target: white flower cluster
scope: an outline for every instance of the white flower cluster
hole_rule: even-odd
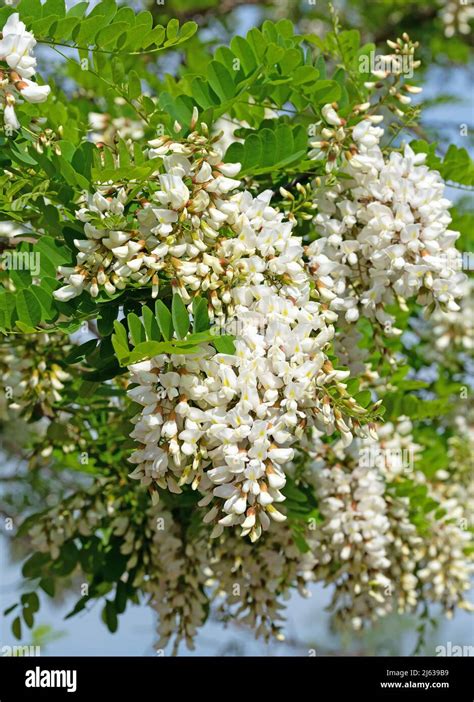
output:
[[[17,223],[13,221],[0,221],[0,242],[5,244],[14,243],[13,239],[23,233],[22,227]]]
[[[449,311],[445,313],[436,309],[430,319],[428,358],[442,362],[446,360],[446,355],[453,351],[469,353],[474,350],[474,282],[473,278],[468,278],[462,287],[463,296],[460,303],[460,311]]]
[[[88,117],[91,130],[89,138],[92,142],[100,146],[105,144],[111,146],[115,143],[117,139],[136,141],[144,138],[144,129],[145,123],[141,120],[128,118],[123,116],[119,117],[113,117],[107,113],[90,112]]]
[[[18,338],[14,345],[10,339],[8,345],[1,344],[0,380],[6,396],[9,409],[32,413],[38,405],[44,414],[51,414],[53,405],[61,401],[62,397],[61,392],[71,377],[57,362],[58,353],[67,352],[69,348],[67,337],[61,334],[51,334],[41,333]],[[51,349],[54,353],[54,358],[50,353]]]
[[[63,544],[79,535],[89,537],[106,524],[121,542],[120,551],[126,558],[126,571],[121,578],[146,595],[159,618],[159,650],[172,643],[174,654],[183,640],[191,649],[197,632],[206,620],[209,608],[223,621],[235,621],[251,628],[257,637],[282,639],[283,602],[294,587],[307,597],[307,584],[316,581],[335,587],[332,605],[338,625],[357,629],[390,612],[414,612],[420,603],[440,602],[448,615],[457,607],[472,609],[465,599],[472,571],[464,552],[470,541],[467,518],[470,501],[465,456],[459,462],[464,478],[440,470],[429,482],[416,465],[404,458],[407,449],[421,457],[423,448],[413,443],[411,422],[401,417],[396,426],[389,423],[380,428],[380,440],[355,440],[347,450],[340,445],[333,448],[316,440],[310,443],[315,461],[307,465],[306,481],[314,484],[323,522],[307,526],[302,536],[311,550],[302,554],[286,524],[278,524],[254,545],[227,529],[216,539],[205,525],[186,528],[169,507],[143,507],[143,501],[129,498],[134,493],[125,493],[115,477],[96,481],[87,492],[79,492],[47,512],[29,532],[35,548],[57,560]],[[428,495],[440,506],[426,515],[422,533],[414,519],[420,514],[412,500],[413,490],[401,497],[393,487],[409,478],[418,486],[428,486]]]
[[[211,572],[209,565],[210,558],[208,534],[188,541],[184,539],[180,525],[175,522],[170,512],[161,510],[155,520],[161,526],[155,532],[151,547],[150,577],[144,584],[145,590],[150,596],[150,604],[157,613],[159,622],[158,629],[160,638],[156,643],[156,650],[164,649],[171,640],[173,644],[172,652],[176,655],[180,643],[184,641],[189,649],[194,649],[194,640],[198,629],[205,622],[210,601],[204,588]]]
[[[324,522],[315,535],[316,544],[313,551],[316,562],[315,578],[324,582],[336,582],[332,603],[336,611],[337,620],[341,623],[349,620],[355,629],[359,629],[368,617],[385,615],[391,599],[384,598],[384,591],[391,585],[386,573],[391,563],[388,557],[390,524],[387,512],[387,504],[384,496],[385,486],[378,470],[370,465],[347,465],[337,463],[318,470],[315,480],[316,492]]]
[[[148,484],[180,492],[180,485],[190,483],[204,494],[203,506],[213,502],[205,521],[216,522],[215,536],[226,526],[238,525],[255,540],[273,519],[285,519],[273,504],[284,500],[280,490],[285,484],[284,465],[293,457],[293,446],[307,422],[340,434],[347,445],[352,439],[353,422],[344,414],[363,416],[366,412],[347,394],[343,381],[349,372],[335,370],[324,352],[333,337],[336,314],[311,299],[312,282],[304,266],[301,240],[292,235],[293,224],[270,205],[271,190],[254,197],[249,191],[231,194],[241,183],[230,177],[238,172],[239,164],[223,164],[221,153],[209,137],[193,132],[184,143],[162,138],[152,142],[150,157],[156,160],[155,184],[147,198],[138,197],[138,212],[129,214],[126,190],[109,188],[110,195],[95,192],[88,207],[78,211],[87,238],[74,242],[79,250],[76,267],[59,269],[68,283],[53,294],[65,301],[87,290],[96,297],[102,287],[109,295],[126,286],[151,284],[153,296],[162,282],[171,283],[190,309],[194,295],[207,295],[210,317],[237,338],[235,355],[219,354],[209,345],[193,356],[160,356],[131,367],[133,387],[129,395],[144,407],[132,436],[142,445],[131,458],[138,465],[132,476]],[[338,410],[328,390],[341,398]]]
[[[470,23],[474,20],[474,6],[465,0],[444,0],[444,5],[441,11],[441,16],[444,26],[444,32],[447,38],[453,37],[457,33],[468,35],[471,31]]]
[[[307,586],[313,578],[314,558],[311,551],[303,554],[296,545],[292,537],[292,532],[284,525],[277,525],[257,545],[257,555],[256,546],[228,532],[216,542],[212,549],[211,569],[212,573],[207,582],[215,599],[217,615],[225,621],[232,620],[247,626],[258,636],[267,641],[271,638],[284,639],[282,631],[285,606],[281,599],[287,599],[289,591],[294,588],[304,597],[311,596]],[[307,531],[305,535],[308,546],[312,544],[310,537],[311,532]]]
[[[281,600],[286,599],[292,588],[297,587],[302,595],[308,595],[305,585],[312,577],[312,554],[302,554],[295,545],[290,531],[280,526],[260,540],[258,544],[251,544],[227,531],[218,539],[210,539],[209,528],[202,527],[191,535],[167,508],[151,507],[145,511],[131,504],[115,479],[98,480],[86,492],[78,492],[48,511],[28,531],[34,549],[51,557],[53,561],[59,559],[62,546],[78,536],[89,538],[107,524],[116,539],[121,541],[120,553],[127,558],[123,580],[144,593],[159,619],[157,649],[163,649],[171,643],[173,655],[182,641],[192,650],[196,634],[207,618],[210,606],[219,619],[236,621],[252,630],[256,636],[267,640],[271,637],[283,638],[281,632],[284,606]]]
[[[0,62],[4,62],[8,65],[4,69],[0,64],[0,92],[3,100],[5,125],[11,129],[16,130],[20,129],[20,124],[15,113],[14,107],[18,96],[31,103],[45,102],[50,92],[50,86],[41,86],[30,79],[35,75],[36,59],[32,55],[32,51],[36,44],[36,40],[31,32],[27,31],[24,23],[20,21],[18,13],[14,13],[9,17],[0,34]]]
[[[159,616],[159,639],[156,645],[161,650],[173,641],[173,654],[183,640],[192,650],[197,631],[206,619],[209,606],[221,621],[231,620],[247,627],[258,637],[267,641],[271,638],[283,639],[282,628],[285,607],[282,601],[294,587],[304,596],[309,596],[306,584],[312,577],[312,555],[302,554],[294,543],[290,531],[279,525],[255,546],[227,531],[218,539],[209,539],[209,533],[205,528],[192,539],[183,538],[182,531],[169,512],[159,510],[157,521],[162,528],[156,530],[151,552],[152,570],[150,579],[145,584],[145,589],[151,596],[150,603]]]
[[[314,579],[335,584],[332,604],[337,622],[344,627],[349,621],[355,629],[392,611],[405,612],[414,611],[420,601],[440,602],[449,616],[456,606],[467,609],[472,607],[464,598],[470,587],[471,568],[464,553],[471,539],[467,529],[467,487],[453,493],[448,480],[449,474],[438,473],[432,482],[415,466],[422,453],[422,447],[413,441],[411,421],[401,416],[396,425],[388,423],[378,429],[379,438],[358,439],[346,450],[313,442],[310,455],[314,460],[309,469],[308,477],[314,483],[323,522],[314,533],[312,545],[315,560]],[[419,517],[424,513],[411,502],[416,488],[421,489],[432,502],[420,525]],[[413,486],[402,495],[396,490],[412,480]]]
[[[181,280],[192,289],[202,290],[206,279],[220,294],[211,298],[215,313],[223,316],[226,327],[236,334],[236,355],[218,354],[209,346],[196,355],[162,356],[131,366],[133,388],[128,392],[131,398],[145,407],[131,436],[143,445],[130,459],[139,466],[131,476],[177,492],[181,484],[190,483],[205,494],[202,505],[213,504],[205,522],[217,522],[213,534],[219,535],[225,526],[239,525],[254,540],[270,525],[270,519],[281,521],[286,517],[273,505],[284,500],[281,490],[285,484],[284,466],[293,458],[292,446],[301,435],[306,424],[315,424],[327,432],[340,431],[346,446],[352,439],[352,422],[334,407],[326,388],[331,385],[344,394],[347,371],[336,371],[323,352],[335,332],[328,320],[335,318],[333,313],[324,314],[317,303],[311,301],[309,279],[303,268],[301,243],[291,233],[292,225],[269,205],[271,193],[267,191],[255,199],[245,191],[226,202],[227,222],[234,236],[221,239],[215,254],[213,269],[210,255],[203,269],[196,263]],[[356,404],[348,397],[349,405],[357,410]]]
[[[349,322],[355,322],[361,313],[389,327],[393,320],[385,309],[386,305],[415,297],[419,303],[433,308],[438,305],[444,310],[459,310],[455,300],[461,296],[465,275],[459,272],[459,254],[453,245],[460,234],[448,229],[451,218],[448,211],[450,204],[443,196],[444,185],[438,173],[423,165],[425,154],[415,154],[407,145],[403,154],[392,151],[386,159],[379,144],[383,131],[369,120],[362,120],[354,129],[352,134],[357,150],[343,169],[347,177],[335,184],[321,187],[315,194],[318,211],[314,223],[318,238],[306,248],[310,270],[314,276],[321,298]]]
[[[143,286],[152,283],[152,295],[157,297],[161,278],[166,280],[183,279],[183,283],[194,290],[213,290],[218,284],[217,277],[223,273],[222,264],[214,256],[205,254],[216,247],[216,241],[229,216],[226,203],[229,198],[228,193],[240,185],[240,181],[227,177],[236,174],[241,166],[237,164],[222,164],[222,153],[214,147],[208,138],[193,132],[185,143],[172,142],[169,138],[161,138],[151,142],[150,157],[156,159],[157,169],[149,178],[158,188],[147,196],[144,192],[135,201],[139,206],[135,217],[127,214],[128,194],[125,189],[105,186],[89,198],[88,204],[77,212],[78,219],[84,223],[85,238],[74,242],[79,251],[75,268],[62,267],[59,271],[68,283],[53,294],[57,299],[65,301],[77,296],[85,289],[95,298],[103,288],[109,295],[128,286]]]

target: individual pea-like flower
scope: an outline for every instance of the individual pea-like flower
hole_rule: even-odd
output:
[[[13,13],[8,19],[1,32],[2,36],[0,40],[0,60],[5,61],[11,69],[15,69],[19,73],[22,78],[30,78],[35,74],[36,59],[30,54],[37,43],[33,34],[26,30],[25,24],[19,20],[19,13]]]
[[[431,313],[436,307],[448,312],[460,309],[456,300],[462,296],[465,276],[460,270],[460,255],[453,245],[460,234],[450,229],[449,201],[444,197],[444,185],[438,173],[424,165],[425,154],[417,154],[407,145],[402,153],[392,151],[387,159],[378,144],[383,131],[369,120],[362,120],[353,130],[352,134],[357,152],[347,161],[343,171],[347,177],[333,185],[321,186],[314,191],[318,210],[314,222],[317,238],[306,249],[310,268],[322,300],[348,322],[355,322],[361,314],[377,321],[390,332],[394,320],[386,311],[386,306],[393,303],[403,304],[410,299],[415,299]]]
[[[0,66],[0,89],[3,99],[5,125],[12,130],[17,130],[21,127],[14,109],[17,97],[20,97],[28,102],[34,103],[45,102],[50,92],[50,86],[41,86],[30,79],[35,75],[36,60],[32,54],[36,41],[33,34],[26,30],[25,24],[19,20],[18,12],[9,17],[0,34],[0,61],[8,65],[4,68]]]

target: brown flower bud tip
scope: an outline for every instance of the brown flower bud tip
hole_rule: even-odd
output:
[[[96,147],[99,149],[103,149],[105,145],[103,144],[105,143],[99,142],[96,145]]]
[[[255,507],[249,507],[246,512],[246,515],[247,517],[255,515],[256,511]]]

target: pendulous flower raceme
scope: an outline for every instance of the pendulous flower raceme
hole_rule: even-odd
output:
[[[414,611],[420,602],[433,601],[441,604],[449,617],[457,606],[471,611],[472,605],[465,600],[473,568],[465,556],[472,540],[466,526],[473,486],[456,481],[456,491],[450,485],[448,472],[440,471],[430,480],[418,466],[424,449],[414,441],[412,424],[408,418],[400,417],[396,424],[389,422],[378,428],[378,438],[368,437],[355,440],[346,450],[337,444],[331,446],[314,440],[309,450],[310,460],[305,478],[314,485],[323,521],[313,535],[312,552],[315,562],[313,576],[315,580],[333,583],[335,587],[331,607],[340,626],[346,626],[349,621],[356,630],[393,611],[400,613]]]
[[[177,279],[183,299],[191,299],[185,288],[195,292],[201,284],[201,291],[213,290],[223,283],[217,278],[222,274],[222,265],[213,253],[218,242],[219,236],[236,207],[228,204],[229,192],[236,189],[241,183],[228,176],[237,174],[239,164],[222,164],[222,154],[207,137],[193,132],[183,144],[164,137],[150,142],[149,156],[156,162],[156,170],[151,174],[149,191],[136,196],[131,201],[126,188],[104,186],[92,196],[77,213],[78,219],[84,223],[85,238],[74,242],[79,251],[75,268],[61,267],[60,271],[67,284],[54,293],[57,299],[65,301],[80,295],[85,289],[95,298],[102,289],[109,295],[128,286],[137,287],[152,284],[152,297],[158,296],[160,284]]]
[[[19,338],[15,344],[0,344],[1,357],[0,368],[0,379],[8,405],[11,410],[19,411],[26,416],[34,416],[38,418],[44,415],[52,415],[54,405],[62,400],[62,391],[71,377],[57,362],[59,349],[65,354],[72,348],[66,335],[55,333],[38,333]]]
[[[182,640],[192,649],[197,632],[207,619],[210,606],[220,620],[237,622],[250,628],[257,637],[283,639],[284,601],[294,587],[305,597],[312,582],[320,582],[335,588],[331,608],[338,626],[360,629],[391,612],[409,613],[430,602],[440,603],[449,616],[455,607],[472,608],[465,599],[472,570],[465,553],[470,541],[466,516],[472,504],[472,486],[464,458],[455,458],[462,441],[452,442],[450,473],[439,471],[429,480],[418,467],[424,448],[414,442],[410,420],[403,418],[379,428],[379,438],[356,439],[349,447],[324,444],[318,432],[305,446],[311,457],[300,477],[315,489],[320,517],[313,525],[306,523],[300,535],[306,548],[300,548],[287,524],[277,524],[254,544],[227,529],[214,539],[208,526],[194,522],[194,517],[183,526],[181,513],[163,504],[152,506],[140,492],[131,492],[114,476],[96,481],[92,486],[69,497],[40,517],[29,532],[36,549],[59,563],[64,546],[80,537],[86,557],[97,530],[107,525],[125,563],[120,588],[144,593],[159,619],[157,649],[163,649],[171,642],[175,654]],[[433,505],[429,511],[415,506],[413,490],[403,490],[411,480]],[[416,519],[424,511],[423,522]]]
[[[286,526],[279,525],[256,544],[252,544],[227,531],[217,539],[211,539],[208,527],[202,525],[198,531],[185,530],[173,511],[161,505],[143,509],[143,500],[132,499],[114,479],[98,480],[86,490],[74,494],[46,512],[28,532],[36,550],[50,558],[53,565],[60,559],[63,549],[80,536],[86,554],[93,549],[95,531],[108,524],[115,544],[119,544],[120,555],[125,564],[120,590],[141,590],[159,619],[157,649],[163,649],[171,642],[175,654],[182,640],[192,650],[198,629],[204,624],[210,608],[222,622],[232,619],[254,631],[255,635],[266,640],[272,637],[283,638],[281,631],[284,620],[285,600],[295,586],[303,596],[308,596],[307,584],[312,578],[313,560],[310,553],[302,554]]]
[[[386,158],[379,145],[383,130],[368,120],[363,120],[353,128],[352,136],[356,149],[342,170],[346,177],[335,184],[324,184],[314,191],[318,212],[314,221],[317,238],[306,249],[311,271],[322,299],[348,322],[355,322],[361,314],[379,322],[390,331],[393,319],[384,308],[393,303],[404,305],[405,301],[414,298],[431,312],[437,307],[445,311],[459,310],[456,300],[462,296],[465,276],[460,270],[460,255],[453,245],[460,234],[449,229],[451,218],[448,210],[450,203],[444,196],[444,185],[438,173],[424,166],[425,154],[417,154],[407,145],[402,153],[392,151]]]
[[[36,60],[32,54],[36,41],[33,34],[27,30],[25,24],[19,20],[19,13],[14,13],[9,17],[0,34],[0,93],[3,104],[5,126],[16,131],[21,127],[15,112],[15,103],[19,97],[29,102],[34,103],[45,102],[50,92],[50,86],[41,86],[30,79],[35,75]],[[1,64],[6,64],[5,68]]]
[[[68,284],[54,294],[60,301],[72,298],[86,288],[95,297],[102,285],[109,294],[128,285],[150,285],[155,295],[164,284],[170,284],[192,312],[193,296],[207,295],[210,316],[216,325],[236,336],[235,354],[216,353],[210,344],[194,355],[162,355],[131,366],[131,398],[142,406],[132,437],[141,445],[130,460],[137,465],[131,476],[151,486],[153,496],[157,498],[156,486],[178,492],[185,483],[204,494],[201,506],[211,506],[204,520],[215,524],[214,535],[219,535],[224,527],[237,525],[254,540],[274,521],[286,519],[275,505],[284,500],[285,464],[294,456],[292,447],[308,424],[318,426],[330,434],[339,430],[345,444],[351,443],[353,429],[361,426],[350,417],[367,414],[347,393],[343,381],[349,372],[335,369],[327,356],[337,315],[312,299],[312,282],[304,266],[302,243],[292,232],[294,224],[269,204],[273,193],[268,190],[257,195],[237,189],[239,164],[226,164],[203,124],[203,134],[194,131],[183,143],[161,138],[151,143],[150,157],[157,161],[156,188],[129,216],[126,190],[120,188],[113,196],[93,195],[90,206],[79,211],[87,239],[75,242],[80,251],[75,269],[60,269]],[[134,223],[129,229],[124,225],[132,215]]]

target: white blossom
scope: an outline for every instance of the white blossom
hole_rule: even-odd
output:
[[[13,130],[17,130],[21,127],[15,112],[15,105],[18,97],[32,103],[45,102],[50,92],[50,86],[41,86],[30,80],[35,74],[36,60],[32,54],[36,41],[33,34],[26,30],[25,24],[19,20],[18,12],[10,15],[0,34],[0,60],[6,63],[11,70],[0,68],[0,95],[3,100],[4,112],[4,122],[7,127]]]
[[[393,150],[387,159],[378,144],[383,130],[365,119],[354,128],[353,137],[357,150],[343,169],[348,177],[332,186],[323,186],[315,191],[318,213],[313,221],[318,237],[307,248],[310,269],[322,298],[348,322],[355,322],[361,313],[383,325],[390,325],[394,319],[384,310],[387,305],[414,298],[430,310],[438,307],[445,311],[459,309],[456,300],[461,297],[465,275],[459,271],[459,254],[453,245],[460,234],[448,228],[451,220],[448,210],[450,203],[444,196],[444,186],[438,173],[423,165],[425,154],[415,154],[408,145],[402,154]]]

